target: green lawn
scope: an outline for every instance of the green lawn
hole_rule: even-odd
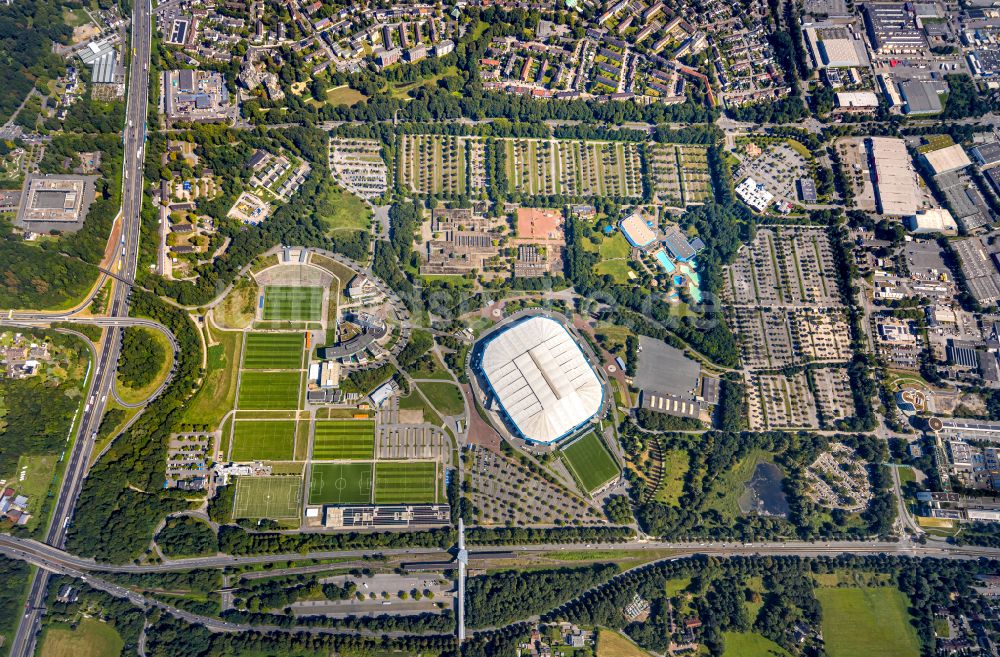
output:
[[[595,275],[600,276],[610,275],[616,284],[626,284],[630,281],[629,272],[633,271],[626,260],[604,260],[595,265],[594,270]]]
[[[231,454],[230,458],[234,461],[285,461],[293,459],[296,430],[296,420],[236,420]]]
[[[374,450],[374,438],[375,422],[371,420],[318,420],[315,424],[315,434],[313,444],[313,460],[368,459],[373,458]]]
[[[243,365],[244,369],[300,369],[302,365],[302,356],[304,345],[304,333],[247,333]]]
[[[326,197],[322,199],[321,210],[318,214],[320,220],[325,226],[328,233],[345,230],[366,230],[370,225],[371,211],[361,198],[346,191],[334,188]]]
[[[437,466],[435,462],[377,462],[375,474],[375,500],[376,504],[431,503],[436,501]]]
[[[416,391],[411,391],[410,394],[399,399],[399,410],[419,410],[423,411],[423,422],[439,426],[442,424],[442,419],[424,400]]]
[[[591,431],[562,450],[566,464],[588,492],[593,491],[617,476],[620,472],[617,464],[609,452],[603,441],[595,432]]]
[[[211,331],[212,336],[218,343],[207,347],[207,371],[200,389],[188,404],[184,417],[186,423],[207,425],[212,429],[216,428],[224,415],[232,409],[236,394],[237,368],[240,358],[243,334],[239,332],[225,331]]]
[[[301,374],[297,371],[291,372],[278,372],[244,371],[241,375],[238,402],[239,408],[245,410],[275,410],[294,409],[298,408],[299,387]]]
[[[360,102],[367,100],[367,96],[360,92],[345,85],[331,88],[326,91],[326,102],[331,105],[345,105],[352,106]]]
[[[452,383],[421,383],[417,385],[424,394],[432,405],[443,415],[460,415],[465,411],[464,399],[458,387]]]
[[[602,259],[619,259],[628,258],[631,252],[631,248],[624,236],[619,232],[615,232],[610,237],[606,237],[598,247],[598,253]]]
[[[747,633],[723,632],[725,651],[722,657],[791,657],[789,653],[777,644],[763,636],[753,633]],[[861,657],[860,653],[854,657]]]
[[[917,657],[920,653],[920,643],[915,629],[911,623],[908,611],[909,602],[906,596],[897,589],[889,587],[871,588],[820,588],[814,591],[823,611],[822,630],[828,657]]]
[[[309,490],[309,504],[367,504],[371,502],[372,473],[372,463],[358,463],[316,464],[312,466]]]
[[[270,285],[265,287],[262,316],[263,321],[317,321],[321,319],[323,288],[314,286],[288,286]]]
[[[663,474],[660,486],[655,495],[655,500],[676,506],[682,496],[685,478],[689,468],[689,454],[684,450],[675,449],[666,451],[663,455]]]
[[[39,657],[118,657],[124,646],[124,642],[112,625],[84,616],[74,630],[63,624],[51,626],[44,631],[38,653]]]
[[[298,518],[301,512],[302,476],[271,476],[269,477],[237,477],[234,511],[234,518],[256,518],[287,519]]]

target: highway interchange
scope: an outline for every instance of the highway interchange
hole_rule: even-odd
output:
[[[131,39],[132,49],[124,135],[123,182],[121,211],[118,219],[121,223],[120,251],[116,257],[119,275],[114,282],[109,311],[110,318],[127,318],[132,284],[135,277],[139,251],[143,175],[143,154],[146,136],[146,117],[148,102],[150,51],[152,37],[151,8],[148,0],[133,3]],[[80,491],[109,395],[113,392],[116,370],[121,347],[121,330],[118,326],[111,328],[101,346],[87,399],[46,536],[46,543],[59,547],[63,545],[73,509]],[[47,587],[49,573],[41,567],[33,577],[29,591],[26,614],[20,621],[10,649],[10,657],[26,657],[34,653],[34,644]],[[9,319],[30,322],[34,320],[59,320],[59,316],[48,313],[13,313]]]

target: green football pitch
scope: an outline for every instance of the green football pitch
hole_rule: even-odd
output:
[[[253,460],[270,461],[288,461],[293,459],[296,429],[296,422],[292,420],[236,420],[235,424],[230,458],[234,461],[249,461]]]
[[[375,422],[368,420],[320,420],[315,422],[315,434],[313,444],[313,460],[372,459],[374,450],[374,436]]]
[[[358,463],[314,464],[311,469],[309,492],[309,504],[369,504],[371,501],[372,463]]]
[[[300,369],[302,365],[302,356],[305,337],[303,333],[249,333],[246,338],[246,343],[243,365],[244,369]]]
[[[245,371],[241,373],[238,400],[238,407],[243,410],[297,410],[300,379],[300,372],[277,372]]]
[[[262,320],[317,321],[321,319],[323,290],[321,287],[276,286],[265,286],[262,314]]]
[[[584,487],[589,492],[595,490],[615,477],[619,474],[618,466],[600,438],[596,433],[590,432],[563,449],[564,459]]]
[[[272,476],[270,477],[241,477],[237,478],[234,508],[234,518],[260,518],[283,519],[298,518],[301,511],[302,480],[300,476]]]
[[[435,462],[377,462],[375,474],[375,504],[432,503],[436,501],[437,466]]]

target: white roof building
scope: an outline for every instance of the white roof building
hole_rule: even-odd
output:
[[[869,137],[867,141],[867,147],[874,165],[875,182],[879,213],[892,216],[909,216],[915,214],[921,203],[921,194],[918,186],[915,172],[904,140],[890,137]]]
[[[907,217],[903,220],[906,228],[915,233],[930,233],[957,234],[958,230],[957,224],[949,211],[943,208],[930,208]]]
[[[735,188],[735,192],[745,203],[758,212],[762,211],[766,208],[774,198],[773,194],[767,191],[763,184],[759,184],[752,178],[748,177]]]
[[[858,91],[854,92],[840,92],[835,94],[836,107],[846,109],[877,109],[879,104],[878,96],[874,92],[868,91]]]
[[[934,176],[941,174],[958,170],[971,166],[972,163],[960,144],[952,144],[951,145],[922,153],[922,157]]]
[[[585,424],[601,410],[604,397],[603,386],[581,350],[564,326],[551,318],[534,316],[515,324],[490,337],[482,352],[480,370],[500,407],[523,439],[539,443],[553,443]]]

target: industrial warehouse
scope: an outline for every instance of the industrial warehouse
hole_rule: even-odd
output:
[[[483,378],[487,391],[517,435],[531,443],[552,444],[583,426],[601,410],[604,399],[603,385],[578,345],[564,326],[552,318],[535,315],[521,319],[491,335],[482,343],[473,361],[473,370]]]

